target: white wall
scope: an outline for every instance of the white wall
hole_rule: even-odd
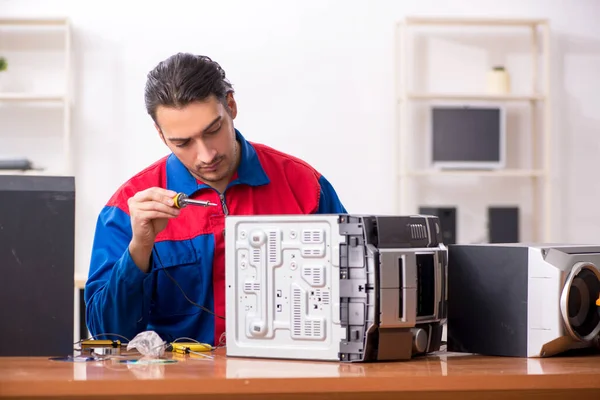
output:
[[[550,18],[553,32],[553,64],[554,126],[557,162],[554,172],[555,241],[590,242],[600,241],[600,208],[596,206],[600,193],[600,184],[596,182],[599,149],[600,61],[600,2],[593,0],[542,0],[366,1],[144,1],[70,1],[0,0],[0,13],[4,16],[70,16],[74,27],[75,102],[73,120],[77,190],[77,271],[86,275],[97,212],[119,184],[166,152],[145,112],[142,96],[146,73],[159,61],[176,52],[185,51],[210,55],[224,67],[236,88],[240,114],[235,124],[250,140],[263,142],[309,161],[332,181],[350,212],[394,213],[393,135],[395,130],[394,56],[393,39],[395,21],[409,15],[516,17]],[[474,205],[470,214],[462,215],[460,230],[463,240],[475,240],[486,232]],[[477,180],[469,180],[466,192],[475,200],[488,194]],[[450,202],[446,186],[443,191],[427,190],[427,202]]]

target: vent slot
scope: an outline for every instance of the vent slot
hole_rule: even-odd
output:
[[[426,227],[422,224],[411,224],[409,225],[412,239],[416,240],[420,240],[425,239],[428,237]]]
[[[253,249],[252,256],[253,257],[252,259],[253,265],[260,265],[261,261],[261,253],[260,249]]]
[[[307,265],[302,267],[302,276],[304,280],[312,286],[323,286],[325,282],[325,271],[324,266],[311,266]]]
[[[321,247],[305,247],[303,248],[302,249],[302,255],[303,257],[308,258],[323,257],[324,255],[324,249]]]
[[[244,291],[247,292],[256,292],[260,291],[260,286],[261,286],[259,282],[255,282],[249,281],[244,283]]]
[[[306,315],[307,309],[306,305],[308,301],[307,294],[303,289],[294,284],[292,290],[292,337],[295,339],[315,339],[319,340],[324,338],[325,331],[324,326],[324,319],[320,317],[317,318]]]
[[[292,298],[293,304],[292,311],[292,315],[293,335],[298,337],[302,336],[302,304],[303,306],[302,297],[303,292],[299,287],[294,287],[292,293],[293,293]]]
[[[267,232],[268,237],[267,242],[267,253],[268,265],[271,267],[275,267],[281,265],[282,261],[281,248],[281,231],[278,229],[274,229]]]
[[[305,243],[312,243],[316,244],[323,243],[324,239],[324,234],[323,230],[316,229],[312,230],[302,230],[302,242]]]

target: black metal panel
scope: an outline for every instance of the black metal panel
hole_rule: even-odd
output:
[[[25,176],[6,176],[0,176],[0,269],[2,273],[0,288],[3,300],[0,304],[0,356],[60,356],[73,352],[74,307],[74,251],[75,229],[75,186],[73,177]]]
[[[496,356],[514,356],[523,357],[527,355],[528,305],[528,248],[515,246],[471,245],[449,245],[448,284],[448,351],[474,353]]]

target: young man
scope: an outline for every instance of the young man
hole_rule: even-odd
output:
[[[179,53],[160,63],[149,73],[145,92],[146,106],[160,137],[172,153],[143,170],[122,185],[110,199],[99,215],[92,249],[90,270],[85,290],[87,325],[92,335],[115,333],[131,339],[144,330],[155,330],[165,341],[186,337],[214,345],[219,343],[225,328],[225,298],[224,231],[225,215],[339,213],[347,212],[328,181],[307,163],[264,145],[248,142],[234,126],[237,108],[232,88],[220,66],[207,57]],[[191,198],[205,200],[215,204],[208,207],[174,207],[173,197],[182,192]]]

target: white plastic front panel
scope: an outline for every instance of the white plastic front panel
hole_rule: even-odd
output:
[[[345,330],[340,326],[339,285],[339,243],[344,239],[340,236],[337,216],[307,215],[298,216],[228,216],[226,220],[226,312],[227,352],[229,356],[304,359],[338,360],[339,341],[345,337]]]
[[[564,332],[559,303],[562,286],[560,270],[544,261],[540,248],[530,247],[528,253],[528,342],[528,357],[539,357],[543,346],[553,340],[563,336]]]

